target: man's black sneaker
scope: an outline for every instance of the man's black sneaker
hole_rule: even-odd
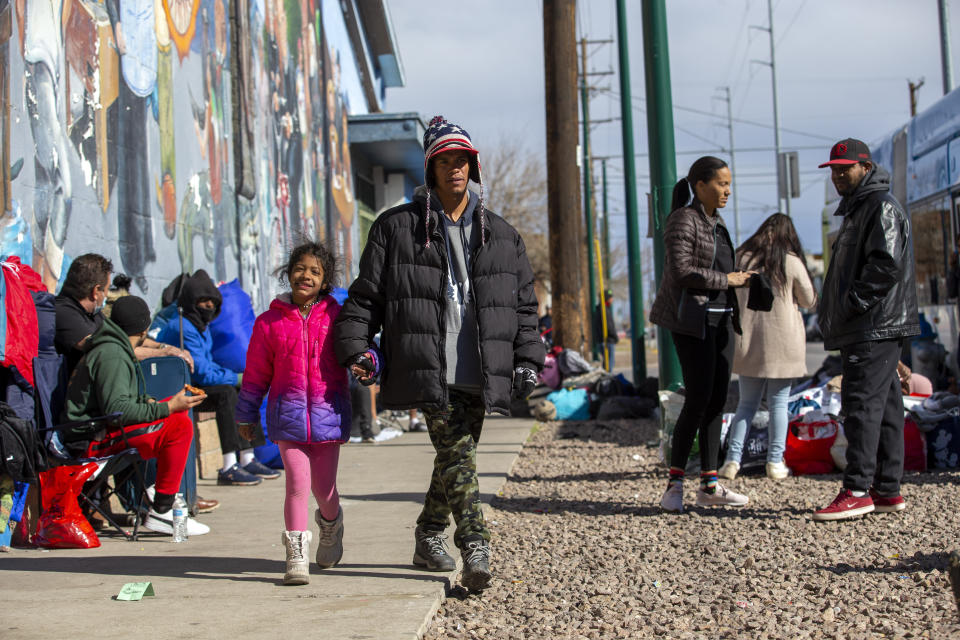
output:
[[[446,542],[447,536],[440,532],[432,532],[424,530],[418,526],[415,532],[416,543],[413,564],[428,571],[445,572],[453,571],[456,567],[456,561],[447,553]]]
[[[465,541],[461,553],[463,560],[463,568],[461,580],[464,587],[472,591],[480,591],[488,587],[492,578],[492,574],[489,567],[490,550],[489,543],[481,538]]]

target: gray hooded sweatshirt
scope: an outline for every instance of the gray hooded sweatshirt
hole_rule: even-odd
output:
[[[468,204],[458,222],[453,222],[445,215],[439,216],[443,223],[447,260],[446,308],[445,312],[447,384],[466,390],[481,391],[482,379],[476,306],[471,286],[472,257],[473,249],[479,245],[479,226],[473,224],[473,216],[479,197],[470,191]]]

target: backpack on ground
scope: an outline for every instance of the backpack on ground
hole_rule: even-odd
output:
[[[0,468],[15,481],[31,481],[36,479],[38,473],[46,469],[45,457],[39,445],[32,423],[17,416],[11,407],[6,402],[0,402]]]

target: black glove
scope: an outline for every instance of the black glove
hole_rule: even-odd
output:
[[[513,386],[512,390],[514,399],[526,399],[536,386],[537,382],[537,373],[533,370],[524,366],[519,366],[514,369]]]
[[[350,371],[361,384],[365,386],[370,386],[374,384],[376,380],[374,375],[376,367],[371,357],[367,353],[357,354],[350,363]],[[358,367],[364,371],[369,375],[363,376],[358,373],[355,367]]]

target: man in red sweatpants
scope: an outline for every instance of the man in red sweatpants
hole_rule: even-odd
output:
[[[105,456],[120,452],[130,446],[135,447],[144,459],[157,458],[157,473],[153,504],[144,523],[145,528],[162,533],[172,534],[172,507],[185,466],[194,427],[187,411],[202,402],[204,396],[188,396],[186,388],[167,400],[159,402],[143,393],[145,381],[133,350],[143,342],[150,323],[150,312],[145,302],[137,296],[125,296],[116,301],[111,315],[91,337],[85,354],[74,371],[67,390],[64,420],[80,424],[62,432],[64,443],[73,450],[81,449],[89,456]],[[119,420],[104,430],[91,432],[91,426],[82,422],[113,413],[121,414]],[[209,532],[209,528],[189,518],[188,535],[199,535]]]

